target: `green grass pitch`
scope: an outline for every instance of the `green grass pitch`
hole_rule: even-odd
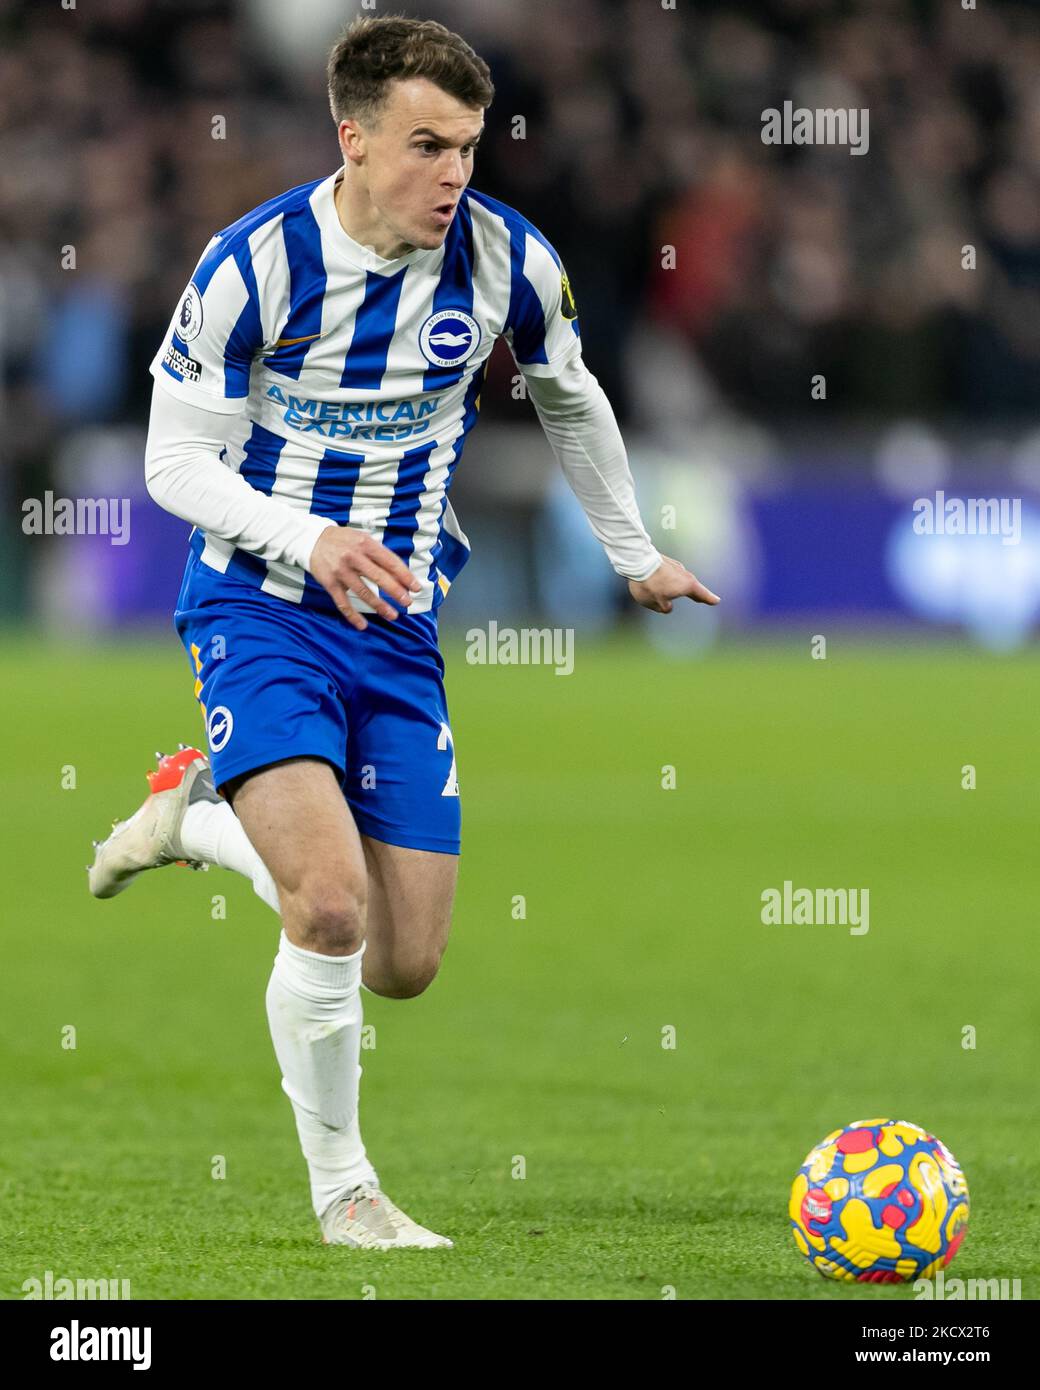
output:
[[[1037,1297],[1036,1200],[1040,1163],[1035,1064],[1040,1023],[1036,906],[1037,654],[991,657],[951,644],[875,646],[832,635],[826,661],[811,660],[808,638],[721,647],[701,662],[666,661],[632,638],[576,643],[576,668],[467,666],[461,641],[445,646],[464,815],[462,870],[452,939],[438,979],[419,999],[363,998],[377,1046],[363,1053],[362,1120],[368,1148],[388,1193],[416,1218],[454,1237],[454,1251],[369,1254],[321,1246],[288,1102],[280,1091],[263,1005],[278,923],[241,878],[166,868],[109,904],[92,901],[84,884],[91,839],[139,803],[153,750],[202,736],[185,661],[174,640],[110,647],[45,647],[12,638],[0,650],[0,680],[8,698],[3,840],[8,852],[0,1022],[4,1078],[0,1297],[19,1298],[28,1277],[127,1278],[134,1298],[638,1298],[908,1299],[910,1288],[838,1285],[821,1279],[797,1254],[785,1216],[789,1184],[807,1149],[833,1127],[886,1112],[938,1132],[965,1167],[973,1201],[968,1236],[949,1276],[1022,1279],[1023,1298]],[[760,892],[787,879],[809,886],[870,887],[870,930],[761,924]],[[977,767],[977,790],[961,790],[961,767]],[[226,919],[213,920],[212,895],[226,896]],[[661,788],[664,766],[676,768],[676,788]],[[76,1049],[61,1047],[66,1025],[76,1028]]]

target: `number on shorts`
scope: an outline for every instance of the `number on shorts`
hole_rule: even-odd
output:
[[[441,794],[443,796],[459,796],[457,777],[456,760],[453,740],[449,726],[445,723],[441,722],[437,746],[439,751],[445,751],[450,745],[453,756],[448,776]]]

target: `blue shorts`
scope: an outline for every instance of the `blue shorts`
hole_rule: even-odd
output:
[[[367,613],[368,628],[359,632],[338,615],[300,607],[209,568],[193,553],[189,556],[175,614],[175,626],[188,654],[206,726],[215,783],[220,787],[238,776],[287,759],[313,756],[333,766],[360,833],[394,845],[459,854],[461,818],[454,752],[443,683],[444,663],[437,642],[437,612],[404,614],[392,622]]]

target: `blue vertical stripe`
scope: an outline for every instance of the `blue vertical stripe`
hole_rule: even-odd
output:
[[[342,525],[348,522],[355,489],[366,455],[326,449],[319,464],[312,492],[310,511],[314,514],[333,519]]]
[[[387,516],[382,543],[407,565],[414,551],[414,539],[418,524],[422,501],[426,491],[426,479],[429,472],[431,454],[437,446],[435,442],[405,452],[400,461],[392,501]]]
[[[340,384],[341,388],[379,390],[385,372],[389,347],[395,331],[398,308],[404,277],[409,267],[404,267],[389,277],[367,271],[364,300],[356,312],[353,337],[345,358]]]
[[[264,340],[260,313],[258,288],[252,264],[251,252],[247,239],[236,244],[232,252],[247,291],[247,300],[229,336],[224,350],[225,396],[229,398],[240,398],[248,395],[253,354]]]
[[[381,543],[409,567],[414,550],[414,539],[418,526],[432,454],[438,444],[433,443],[405,452],[399,463],[393,498],[388,513]],[[407,611],[395,598],[380,590],[381,596],[400,612]]]
[[[534,287],[523,273],[526,248],[526,231],[523,225],[513,221],[510,225],[510,299],[505,328],[513,330],[513,350],[518,364],[547,363],[545,348],[546,325],[544,308]]]
[[[308,339],[280,347],[264,359],[265,365],[293,380],[298,380],[306,354],[322,328],[322,307],[327,285],[327,275],[322,255],[320,231],[309,202],[283,214],[282,233],[290,277],[290,301],[289,316],[280,336],[283,340]]]
[[[348,522],[356,486],[366,457],[362,454],[350,453],[326,448],[318,467],[318,471],[313,488],[310,510],[314,514],[330,518],[342,525]],[[327,591],[308,572],[305,578],[303,604],[333,612],[337,611]]]
[[[266,561],[240,548],[236,548],[233,553],[228,565],[226,573],[250,584],[254,587],[260,587],[267,578],[268,572]]]
[[[279,458],[287,440],[253,422],[250,434],[244,446],[244,457],[239,472],[257,491],[269,495],[273,493]],[[268,569],[266,561],[237,547],[229,561],[227,573],[255,585],[261,585],[267,577]]]
[[[244,457],[239,473],[257,490],[268,495],[273,492],[279,458],[287,442],[285,438],[270,431],[254,422],[249,436],[244,446]]]
[[[445,483],[440,512],[441,527],[431,552],[431,563],[427,576],[433,583],[433,606],[437,607],[443,600],[444,596],[437,582],[438,573],[443,573],[448,580],[453,580],[469,558],[469,550],[452,537],[446,536],[443,530],[443,517],[454,473],[462,456],[467,437],[479,414],[478,401],[484,382],[487,365],[486,358],[469,383],[464,399],[464,411],[461,431],[454,445],[453,453]]]

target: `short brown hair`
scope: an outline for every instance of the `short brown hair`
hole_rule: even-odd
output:
[[[327,70],[330,107],[337,125],[346,118],[374,124],[388,98],[390,81],[424,77],[467,106],[488,108],[495,92],[488,66],[463,39],[438,22],[392,15],[379,17],[360,16],[346,28],[330,53]]]

